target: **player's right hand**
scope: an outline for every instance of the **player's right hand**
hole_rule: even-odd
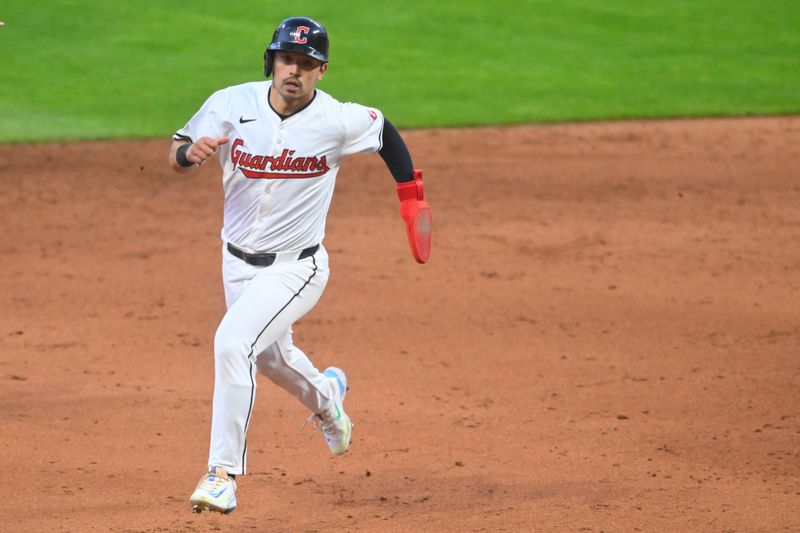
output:
[[[202,165],[206,160],[214,154],[219,146],[226,144],[229,140],[229,136],[217,137],[219,138],[203,137],[199,138],[196,142],[192,143],[186,153],[186,156],[189,161],[198,165]]]

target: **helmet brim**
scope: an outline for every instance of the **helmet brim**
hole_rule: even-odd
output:
[[[305,55],[313,58],[324,63],[328,63],[328,57],[314,48],[305,44],[280,42],[270,44],[267,50],[270,51],[278,51],[293,52]]]

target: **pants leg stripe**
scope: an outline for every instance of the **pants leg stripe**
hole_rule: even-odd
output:
[[[311,256],[312,261],[314,266],[311,275],[290,299],[267,323],[257,336],[251,345],[250,353],[247,356],[250,362],[251,390],[250,404],[244,427],[245,436],[242,457],[242,474],[246,474],[246,456],[247,446],[246,435],[253,408],[255,391],[255,380],[253,368],[253,362],[252,358],[255,345],[261,336],[271,324],[291,303],[311,281],[317,272],[317,267],[315,257]]]

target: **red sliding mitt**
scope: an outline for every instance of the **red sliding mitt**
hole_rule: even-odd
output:
[[[424,193],[422,177],[422,170],[416,168],[413,172],[413,181],[397,183],[397,192],[400,202],[400,214],[406,225],[407,235],[412,254],[418,263],[426,263],[430,258],[432,235],[432,219],[430,207],[424,199]]]

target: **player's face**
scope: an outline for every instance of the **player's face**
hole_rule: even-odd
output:
[[[273,86],[285,100],[290,101],[307,99],[311,97],[316,84],[324,75],[328,66],[313,58],[299,53],[279,51],[275,53],[273,68]]]

